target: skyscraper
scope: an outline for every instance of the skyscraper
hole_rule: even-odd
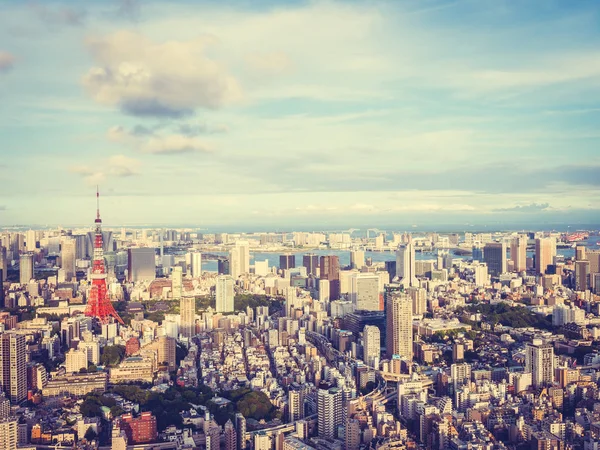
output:
[[[534,338],[531,344],[526,344],[525,361],[525,371],[532,373],[532,382],[535,387],[550,384],[554,381],[554,354],[552,345],[543,343],[542,339]]]
[[[36,231],[34,230],[29,230],[26,232],[25,241],[25,246],[26,246],[25,250],[28,252],[33,252],[35,251],[37,246],[37,242]]]
[[[586,247],[581,245],[577,245],[575,251],[575,260],[577,261],[584,260],[588,259],[586,257]]]
[[[369,366],[378,369],[378,364],[380,357],[381,336],[379,327],[370,325],[366,325],[363,330],[363,361]]]
[[[338,388],[322,382],[317,392],[317,405],[318,427],[318,437],[328,439],[335,439],[338,426],[342,424],[343,418],[343,412],[342,391]]]
[[[76,240],[71,238],[67,238],[62,241],[61,246],[61,266],[65,273],[65,280],[70,281],[76,274],[76,268],[75,264],[76,260]]]
[[[535,270],[536,274],[546,274],[548,266],[553,264],[553,259],[556,254],[556,242],[554,238],[550,237],[551,238],[539,238],[535,240]]]
[[[231,249],[230,254],[230,273],[235,280],[241,275],[249,272],[250,259],[249,254],[249,243],[246,241],[236,241],[235,246]]]
[[[577,291],[587,291],[590,287],[590,262],[586,260],[575,261],[575,287]]]
[[[351,268],[354,269],[361,269],[365,264],[365,254],[363,250],[352,250],[350,256],[350,260]]]
[[[338,256],[329,255],[320,257],[320,279],[328,280],[330,285],[329,294],[330,300],[336,300],[340,298],[340,269]]]
[[[319,256],[311,253],[310,253],[308,254],[303,255],[303,266],[306,267],[307,273],[309,275],[317,276],[317,270],[319,266]]]
[[[25,285],[23,284],[28,284],[30,280],[34,278],[34,268],[33,253],[23,253],[20,257],[20,284]]]
[[[288,422],[294,422],[301,419],[305,418],[305,398],[304,391],[303,387],[295,383],[290,386],[288,394]]]
[[[172,291],[172,299],[180,299],[182,295],[183,289],[183,278],[182,267],[178,265],[173,267],[171,275]]]
[[[224,430],[225,450],[237,450],[237,434],[234,426],[230,419],[224,424]]]
[[[246,420],[244,416],[240,413],[236,413],[235,418],[235,427],[237,434],[237,450],[241,450],[246,448]]]
[[[397,292],[392,294],[387,303],[386,310],[386,335],[387,357],[391,358],[393,354],[412,360],[413,352],[412,346],[413,342],[412,311],[412,299],[406,294]]]
[[[514,270],[518,272],[526,271],[527,269],[526,263],[527,255],[526,253],[527,249],[527,238],[524,236],[520,236],[512,239],[510,249],[510,256],[514,266]]]
[[[396,252],[396,275],[399,279],[400,284],[405,287],[409,287],[414,286],[418,287],[419,283],[416,277],[415,264],[415,250],[412,243],[407,243],[409,244],[400,245]]]
[[[295,261],[295,255],[293,254],[284,254],[279,256],[279,268],[282,270],[286,270],[297,267],[296,266]]]
[[[150,281],[154,280],[156,276],[156,262],[155,264],[156,253],[154,248],[130,248],[128,251],[128,282]]]
[[[507,271],[506,246],[506,242],[493,242],[491,243],[487,243],[484,248],[484,261],[488,268],[489,273],[493,276],[499,276]]]
[[[196,306],[195,297],[191,296],[182,296],[180,302],[180,334],[185,337],[190,338],[196,334],[195,331],[196,326],[195,325],[195,308]]]
[[[193,278],[197,278],[201,277],[202,271],[202,253],[198,252],[193,252],[191,255],[191,270],[192,276]]]
[[[379,284],[379,275],[372,273],[353,273],[350,279],[350,287],[349,298],[352,302],[355,310],[378,311],[383,309],[383,303],[380,299]]]
[[[231,276],[225,275],[221,275],[217,277],[216,284],[216,312],[234,312],[234,280]]]
[[[6,332],[0,335],[0,387],[10,399],[12,403],[19,403],[27,397],[27,376],[25,336],[23,335],[11,332]]]

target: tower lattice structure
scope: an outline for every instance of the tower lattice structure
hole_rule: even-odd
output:
[[[108,323],[110,317],[112,317],[120,323],[124,325],[123,321],[115,310],[110,300],[108,292],[106,280],[107,276],[105,262],[103,254],[103,237],[101,225],[102,223],[99,210],[99,193],[97,190],[97,216],[95,222],[95,232],[94,241],[93,262],[91,276],[92,283],[85,313],[86,316],[97,318],[103,324]]]

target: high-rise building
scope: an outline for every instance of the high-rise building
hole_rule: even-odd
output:
[[[65,273],[65,280],[70,281],[75,277],[76,273],[76,243],[75,239],[67,238],[62,241],[61,246],[61,266]]]
[[[575,249],[575,260],[578,261],[585,260],[587,259],[586,254],[586,247],[581,245],[577,245]]]
[[[243,274],[249,273],[250,264],[249,245],[248,241],[236,241],[235,246],[231,249],[230,254],[230,274],[236,279]]]
[[[220,257],[218,260],[218,274],[221,275],[229,275],[231,274],[230,269],[230,261],[228,258]]]
[[[553,264],[553,260],[556,255],[556,240],[551,237],[549,238],[539,238],[535,240],[535,270],[536,274],[546,274],[548,266]]]
[[[303,255],[303,265],[306,269],[307,275],[311,275],[316,276],[317,274],[317,270],[319,267],[319,256],[311,253]]]
[[[329,255],[320,257],[320,280],[329,280],[329,294],[330,300],[336,300],[340,298],[340,268],[338,256]]]
[[[140,444],[154,442],[157,438],[157,424],[156,417],[150,412],[142,412],[139,417],[134,418],[130,413],[122,415],[119,419],[119,427],[126,433],[129,443],[134,444]]]
[[[355,310],[379,311],[383,309],[383,303],[382,298],[380,301],[379,277],[377,274],[371,273],[359,273],[353,273],[350,279],[350,287],[349,298],[352,302]]]
[[[418,287],[419,283],[416,277],[415,262],[415,250],[412,243],[407,243],[409,244],[400,245],[396,252],[396,275],[399,279],[400,284],[405,287]]]
[[[233,424],[230,419],[224,424],[224,430],[225,450],[237,450],[237,435],[236,430]]]
[[[33,253],[23,253],[20,257],[20,266],[19,264],[20,272],[20,284],[24,285],[29,283],[30,280],[34,278],[34,266]]]
[[[193,278],[197,278],[201,277],[202,271],[202,253],[198,252],[193,252],[191,255],[191,273]]]
[[[527,236],[519,236],[511,240],[510,253],[510,257],[513,263],[514,269],[517,272],[522,272],[527,270],[526,262],[527,258]]]
[[[87,350],[83,349],[71,349],[65,353],[65,364],[67,373],[78,373],[82,369],[87,369],[88,365],[88,357]]]
[[[454,386],[455,390],[464,385],[470,382],[471,376],[471,365],[467,363],[456,363],[451,365],[451,376]]]
[[[10,417],[8,418],[0,419],[0,445],[2,450],[16,450],[19,445],[19,419],[16,417]]]
[[[12,403],[19,403],[27,397],[27,376],[25,336],[23,335],[11,332],[6,332],[0,335],[0,387],[10,399]]]
[[[413,287],[407,289],[407,294],[411,297],[412,301],[412,311],[413,315],[418,316],[424,315],[427,311],[427,291],[423,288]]]
[[[305,417],[305,392],[303,386],[294,383],[290,386],[288,394],[288,422],[292,423]]]
[[[354,269],[361,269],[365,264],[365,252],[362,250],[352,250],[350,256],[350,260],[351,268]]]
[[[391,358],[394,354],[412,360],[413,354],[413,337],[412,314],[412,299],[406,294],[397,292],[392,294],[387,303],[386,308],[386,319],[387,323],[386,328],[386,335],[387,357]]]
[[[381,346],[381,339],[379,326],[366,325],[363,330],[363,361],[369,366],[378,369],[378,363],[380,358]]]
[[[195,297],[191,296],[182,296],[180,302],[180,334],[185,337],[189,338],[193,337],[196,333],[196,327],[195,323],[196,311],[195,313],[196,306]]]
[[[542,339],[534,338],[532,343],[526,345],[525,360],[525,371],[532,373],[532,382],[535,387],[551,384],[554,379],[554,353],[552,345],[543,343]]]
[[[590,287],[590,262],[586,260],[579,260],[575,262],[575,289],[578,291],[587,291]]]
[[[282,270],[286,270],[297,267],[296,266],[295,261],[295,255],[293,254],[284,254],[279,256],[279,268]]]
[[[240,413],[236,413],[235,418],[235,427],[237,434],[237,450],[242,450],[246,448],[246,420],[244,416]]]
[[[360,446],[361,429],[361,425],[359,419],[349,419],[346,421],[345,432],[345,450],[359,450]]]
[[[28,252],[33,252],[36,250],[37,244],[37,239],[36,234],[37,234],[35,230],[29,230],[26,232],[25,241],[25,250]]]
[[[217,277],[216,284],[216,312],[234,312],[234,281],[233,277],[226,275],[221,275]]]
[[[484,261],[488,268],[489,273],[493,276],[498,276],[501,274],[506,273],[507,269],[506,246],[506,242],[493,242],[485,244],[484,250]]]
[[[156,254],[154,248],[130,248],[128,251],[128,281],[130,282],[151,281],[155,279],[156,275]]]
[[[171,275],[172,291],[172,297],[175,301],[181,298],[183,291],[183,278],[182,267],[178,265],[173,267]]]
[[[338,388],[324,383],[319,386],[317,394],[318,437],[326,439],[335,439],[338,426],[342,424],[343,418],[343,404],[342,391]]]
[[[590,287],[596,294],[600,293],[600,283],[595,280],[600,277],[600,250],[588,250],[586,253],[586,257],[590,264],[589,270],[590,272]]]

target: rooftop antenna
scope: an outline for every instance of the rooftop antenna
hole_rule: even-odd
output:
[[[97,223],[101,223],[99,208],[99,188],[97,184],[97,217],[95,222]]]

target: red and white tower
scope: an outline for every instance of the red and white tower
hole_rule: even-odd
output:
[[[110,315],[120,323],[124,325],[123,321],[115,310],[110,300],[107,288],[107,284],[106,280],[107,276],[103,252],[103,238],[99,208],[99,193],[97,190],[97,212],[94,244],[93,261],[91,276],[92,283],[85,313],[86,316],[97,318],[103,324],[108,322]]]

